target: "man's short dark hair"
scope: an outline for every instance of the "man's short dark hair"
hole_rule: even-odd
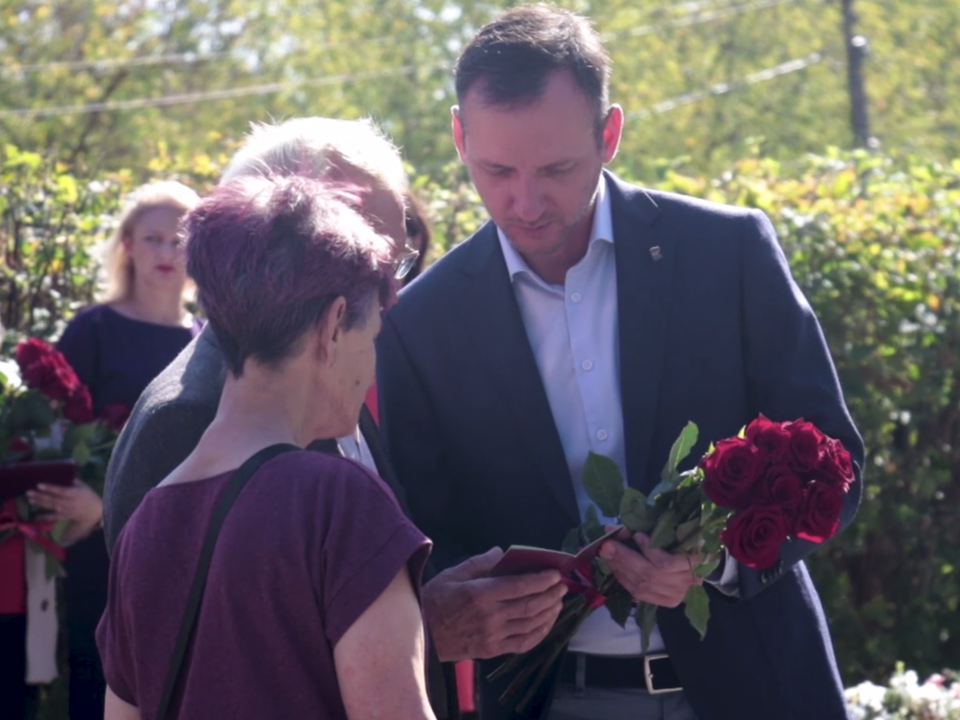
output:
[[[461,53],[454,71],[457,97],[460,104],[472,89],[478,90],[484,103],[495,106],[522,107],[534,102],[542,96],[549,77],[556,71],[569,71],[578,86],[596,107],[598,126],[601,130],[609,104],[610,59],[599,36],[585,17],[551,5],[535,4],[510,9],[482,28]]]

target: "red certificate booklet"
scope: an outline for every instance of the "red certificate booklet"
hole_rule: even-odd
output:
[[[511,546],[490,572],[490,576],[500,576],[531,573],[555,568],[565,576],[581,568],[585,568],[598,554],[603,543],[621,530],[622,526],[618,525],[609,532],[580,550],[576,555],[557,550],[551,550],[526,546]]]
[[[17,463],[0,467],[0,503],[18,496],[42,483],[63,486],[70,486],[77,474],[75,463],[71,460],[61,460],[57,461]]]

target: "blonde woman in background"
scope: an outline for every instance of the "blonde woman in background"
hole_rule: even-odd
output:
[[[67,327],[57,346],[91,392],[94,416],[103,416],[119,427],[145,388],[180,352],[202,327],[184,308],[188,288],[182,235],[179,227],[181,219],[200,199],[194,191],[179,182],[158,182],[141,187],[133,193],[107,249],[105,261],[107,284],[102,301],[79,312]],[[94,631],[106,605],[108,558],[101,528],[102,501],[98,493],[78,480],[72,488],[40,487],[30,498],[35,505],[49,510],[58,518],[71,521],[66,566],[65,597],[70,659],[70,720],[102,719],[105,683],[94,640]]]

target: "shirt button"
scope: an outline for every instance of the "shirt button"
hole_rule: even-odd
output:
[[[586,360],[582,362],[581,366],[584,371],[588,371],[592,370],[593,366],[593,365],[592,361],[588,360]]]
[[[571,301],[575,303],[579,303],[582,299],[580,294],[578,293],[573,293],[570,297]]]
[[[604,441],[608,438],[608,434],[606,430],[601,429],[597,432],[596,436],[598,440],[603,441]]]

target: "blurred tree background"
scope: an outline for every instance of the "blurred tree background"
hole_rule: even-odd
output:
[[[353,117],[370,114],[381,120],[417,171],[434,177],[453,156],[447,109],[454,101],[450,68],[464,40],[508,3],[423,0],[135,0],[0,0],[0,134],[22,149],[43,149],[86,171],[128,169],[146,177],[157,154],[194,159],[227,153],[251,122],[309,114]],[[718,174],[759,142],[764,156],[786,160],[827,147],[852,145],[841,0],[713,0],[667,3],[657,0],[582,0],[563,4],[593,17],[614,58],[612,97],[624,107],[629,119],[617,168],[645,181],[656,179],[666,159],[697,173]],[[866,39],[866,79],[872,134],[883,149],[945,158],[958,156],[960,89],[960,4],[954,0],[856,0],[857,32]]]
[[[842,0],[604,0],[560,3],[593,17],[614,58],[612,98],[625,108],[629,122],[613,169],[628,179],[676,191],[764,209],[774,219],[796,276],[821,318],[853,413],[865,437],[869,454],[864,502],[854,526],[812,558],[846,684],[886,678],[899,659],[922,674],[960,665],[960,293],[960,1],[854,0],[856,46],[862,50],[869,137],[857,139],[852,124]],[[202,191],[209,187],[251,123],[312,114],[376,118],[404,150],[414,187],[426,202],[435,227],[433,258],[472,233],[486,218],[448,139],[449,107],[454,101],[450,69],[463,41],[510,2],[441,2],[437,0],[126,0],[0,0],[0,312],[10,343],[19,332],[54,338],[72,313],[93,298],[98,264],[96,244],[106,236],[121,195],[147,179],[178,178]]]

